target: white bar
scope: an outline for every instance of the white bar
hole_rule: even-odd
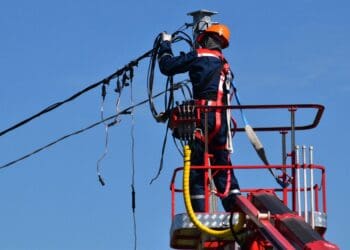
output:
[[[209,203],[209,212],[212,213],[213,213],[217,212],[217,198],[215,194],[215,186],[214,181],[212,177],[212,169],[208,169],[209,186],[210,190]]]
[[[307,180],[306,157],[306,147],[304,144],[302,147],[303,165],[303,170],[304,188],[304,217],[306,222],[308,222],[308,201],[307,197],[308,193],[307,188]]]
[[[299,165],[300,161],[299,152],[299,145],[297,145],[295,146],[296,158],[296,163],[297,167],[296,171],[297,183],[297,197],[298,211],[298,215],[301,216],[301,202],[300,204],[301,199],[300,184],[300,172]]]
[[[314,183],[314,173],[313,166],[312,166],[314,162],[313,157],[313,146],[310,146],[309,149],[309,154],[310,170],[310,178],[311,196],[311,225],[314,230],[315,226],[315,213],[314,215],[315,208]]]

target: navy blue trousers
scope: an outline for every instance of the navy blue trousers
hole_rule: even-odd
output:
[[[213,136],[211,140],[208,144],[208,152],[214,156],[210,160],[211,165],[231,165],[230,156],[230,152],[222,147],[226,144],[228,128],[226,118],[226,113],[224,110],[221,114],[221,125],[218,131]],[[204,191],[204,170],[200,169],[192,169],[190,172],[190,190],[192,205],[195,212],[205,212]],[[195,165],[200,166],[204,165],[204,159],[205,145],[203,141],[197,139],[190,143],[191,153],[191,165]],[[226,212],[231,211],[234,201],[235,196],[239,191],[239,184],[232,170],[230,170],[231,174],[230,193],[227,197],[222,199],[222,204]],[[218,170],[217,173],[214,169],[212,172],[215,185],[218,192],[222,193],[225,191],[227,183],[227,170]],[[216,122],[215,112],[208,112],[208,130],[209,134],[214,130]],[[204,115],[202,112],[201,117],[201,129],[204,134]]]

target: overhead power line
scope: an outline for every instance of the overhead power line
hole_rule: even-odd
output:
[[[135,108],[144,104],[148,103],[148,98],[136,104],[130,106],[117,113],[97,122],[93,123],[86,127],[81,129],[65,135],[39,148],[38,148],[31,152],[17,159],[0,166],[0,170],[11,166],[36,154],[43,150],[48,148],[56,144],[73,136],[80,134],[93,128],[101,124],[116,118],[121,115],[128,114]],[[181,88],[182,84],[188,80],[185,80],[184,82],[180,82],[176,84],[171,88],[165,90],[153,96],[153,98],[156,98],[162,95],[168,91],[176,90],[180,88]],[[110,125],[114,125],[113,121]]]
[[[102,84],[108,84],[111,80],[120,76],[124,73],[128,71],[132,70],[133,67],[138,65],[139,61],[150,56],[153,50],[153,48],[142,55],[116,71],[102,80],[92,84],[85,88],[80,91],[77,92],[68,98],[50,105],[39,112],[23,120],[4,130],[0,132],[0,137],[6,134],[11,131],[16,129],[26,124],[36,118],[55,109],[56,109],[64,104],[72,101],[83,94],[101,85]]]
[[[115,71],[115,72],[101,80],[97,82],[92,84],[80,91],[79,91],[68,98],[64,100],[55,103],[45,108],[39,112],[27,118],[0,132],[0,137],[22,126],[44,114],[50,112],[66,103],[72,101],[83,94],[97,87],[102,84],[108,84],[113,79],[121,76],[127,72],[133,75],[133,67],[137,66],[140,61],[150,56],[154,53],[155,49],[154,47],[134,60],[131,61],[123,67]],[[176,38],[173,42],[177,42],[183,40],[190,44],[191,43],[190,38],[187,34],[182,31],[192,25],[186,23],[180,27],[172,35],[182,34],[186,37],[180,37]]]

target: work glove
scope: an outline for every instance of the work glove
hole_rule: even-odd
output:
[[[165,42],[163,41],[167,41],[171,42],[172,40],[172,35],[165,32],[163,32],[162,35],[162,41]]]

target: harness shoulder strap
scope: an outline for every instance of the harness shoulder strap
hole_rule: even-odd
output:
[[[208,56],[215,57],[222,60],[223,58],[223,56],[221,52],[217,50],[212,50],[203,48],[199,48],[198,47],[197,52],[198,57]]]
[[[221,60],[223,66],[220,70],[225,74],[229,73],[230,67],[230,66],[225,58],[221,52],[217,50],[211,50],[203,48],[199,48],[198,47],[197,52],[198,57],[205,57],[205,56],[218,58],[219,59]]]

